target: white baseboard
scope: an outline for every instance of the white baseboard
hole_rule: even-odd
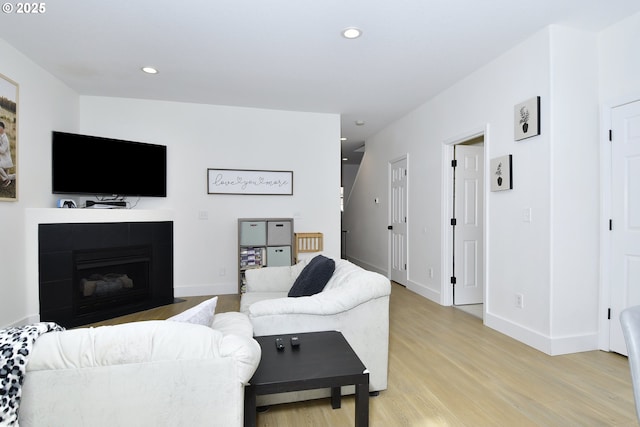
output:
[[[388,277],[388,271],[385,269],[380,268],[376,266],[365,262],[356,258],[348,257],[347,256],[347,260],[352,263],[359,266],[364,269],[367,270],[371,271],[376,272],[385,276],[386,277]]]
[[[587,334],[579,335],[556,337],[551,337],[514,323],[499,316],[489,313],[485,313],[484,320],[485,325],[512,338],[551,356],[581,352],[596,350],[598,349],[598,336],[597,332]]]
[[[407,285],[407,289],[415,293],[436,303],[442,305],[441,296],[441,292],[430,289],[423,285],[419,284],[415,282],[410,281]]]
[[[174,297],[206,296],[213,295],[238,294],[238,284],[235,282],[232,283],[226,283],[208,284],[174,287]]]
[[[40,322],[40,318],[39,314],[35,315],[28,316],[22,319],[7,325],[1,326],[0,329],[2,329],[14,327],[19,327],[23,326]]]

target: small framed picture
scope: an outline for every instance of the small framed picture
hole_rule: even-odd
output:
[[[511,154],[495,158],[490,160],[491,176],[491,191],[500,191],[513,189],[512,170],[512,156]]]
[[[514,128],[515,140],[517,141],[536,136],[540,134],[540,97],[538,96],[518,104],[514,108]]]

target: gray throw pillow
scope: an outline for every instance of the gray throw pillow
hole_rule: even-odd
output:
[[[311,296],[322,291],[333,274],[335,267],[335,261],[322,255],[318,255],[311,260],[305,267],[295,281],[288,294],[289,297]]]

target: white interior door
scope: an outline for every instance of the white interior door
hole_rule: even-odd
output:
[[[627,355],[626,347],[619,320],[620,313],[624,308],[640,304],[640,100],[636,102],[612,109],[612,118],[612,175],[611,179],[612,211],[611,294],[610,350]]]
[[[407,163],[407,159],[403,158],[390,164],[390,191],[391,199],[390,208],[391,210],[390,215],[391,245],[390,252],[391,260],[390,264],[391,270],[390,279],[401,284],[406,284],[407,280],[407,208],[408,204],[407,195],[407,182],[408,178]]]
[[[454,287],[454,304],[458,305],[482,303],[484,290],[483,282],[484,278],[483,234],[484,184],[484,147],[480,145],[456,145],[454,151],[457,164],[455,169],[454,186],[454,217],[456,222],[454,228],[454,276],[456,280]]]

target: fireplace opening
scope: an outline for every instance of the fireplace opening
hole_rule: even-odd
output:
[[[151,250],[149,246],[74,251],[73,257],[74,261],[74,298],[73,303],[75,315],[80,316],[119,307],[128,304],[134,304],[142,302],[149,298],[150,288],[149,284],[150,276]]]
[[[40,320],[56,322],[67,328],[85,325],[173,303],[173,221],[145,222],[55,223],[38,225],[38,255]]]

